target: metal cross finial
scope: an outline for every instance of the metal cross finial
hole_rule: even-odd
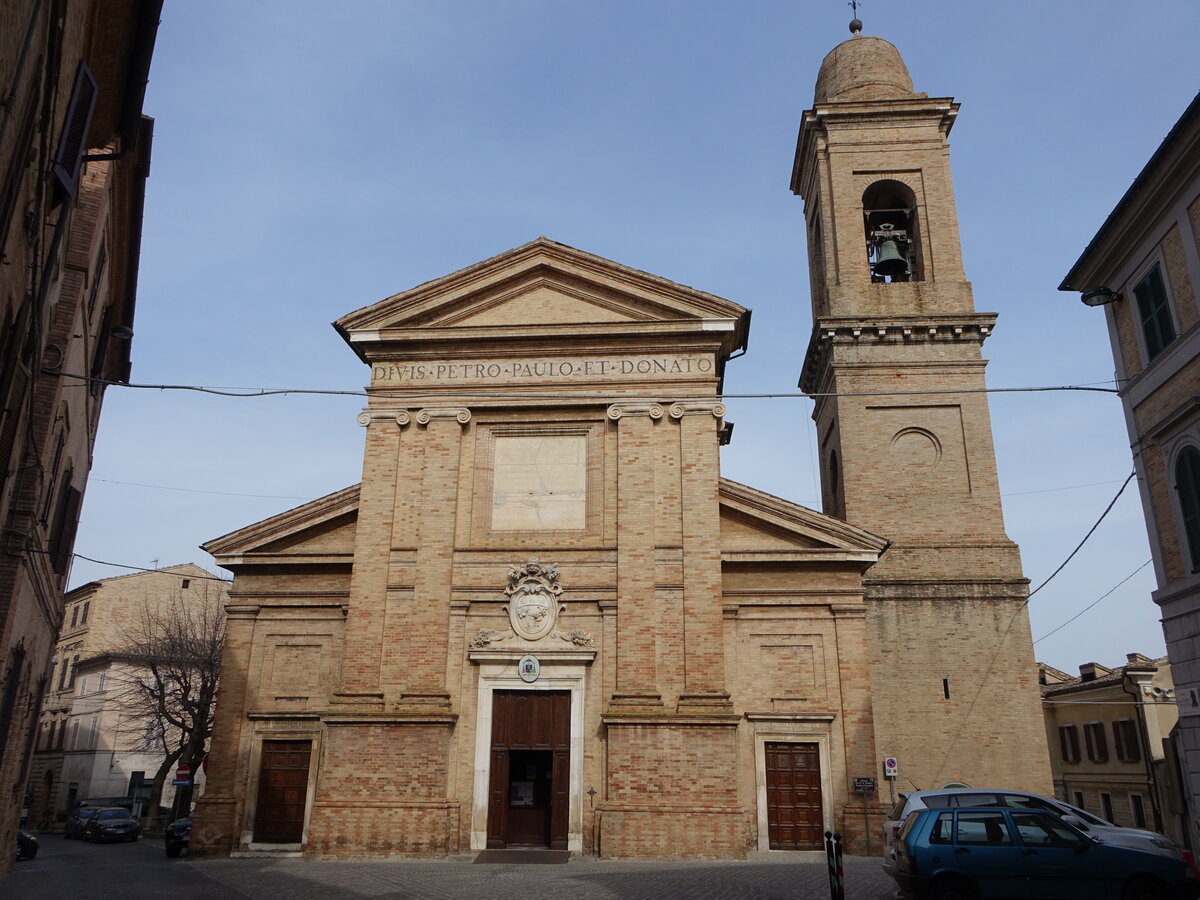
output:
[[[857,16],[857,10],[861,0],[850,0],[849,4],[852,8],[854,17],[850,24],[850,30],[854,36],[862,32],[862,22]]]

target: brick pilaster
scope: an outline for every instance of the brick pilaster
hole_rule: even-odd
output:
[[[416,423],[425,431],[424,463],[421,482],[417,550],[415,563],[413,605],[418,620],[400,631],[408,645],[408,659],[400,706],[448,706],[450,701],[446,681],[450,604],[452,584],[456,504],[463,428],[472,420],[470,410],[461,407],[424,408],[416,414]]]
[[[618,424],[617,467],[618,471],[617,552],[617,651],[616,688],[610,702],[618,706],[660,705],[662,700],[657,687],[656,646],[654,533],[656,502],[654,463],[655,424],[664,417],[664,408],[658,403],[638,404],[610,405],[607,417]]]
[[[715,401],[674,403],[669,409],[670,418],[679,423],[683,534],[684,639],[684,689],[679,698],[680,707],[693,711],[696,706],[712,706],[722,711],[731,708],[729,692],[725,690],[722,636],[722,582],[720,540],[718,432],[726,406]]]
[[[392,513],[398,479],[394,477],[402,427],[409,424],[411,417],[405,409],[394,412],[366,411],[359,416],[358,423],[367,428],[350,597],[350,613],[346,624],[345,659],[343,666],[342,699],[380,692],[380,670],[384,641],[387,578],[390,554]]]

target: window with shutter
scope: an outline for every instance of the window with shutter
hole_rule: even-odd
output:
[[[1059,732],[1061,755],[1064,762],[1073,763],[1079,761],[1079,746],[1077,728],[1073,725],[1068,725],[1059,727]]]
[[[1108,761],[1108,752],[1105,731],[1102,723],[1098,722],[1084,724],[1084,733],[1088,759],[1093,762],[1104,763]]]
[[[0,258],[4,257],[11,226],[18,207],[23,176],[32,158],[31,149],[41,84],[39,75],[27,95],[21,116],[12,154],[0,185]]]
[[[54,571],[59,574],[65,574],[70,559],[77,527],[82,497],[81,492],[71,484],[72,471],[68,470],[62,485],[62,495],[60,499],[51,538],[50,549],[51,563]]]
[[[58,187],[58,194],[56,199],[60,201],[75,196],[87,135],[95,105],[97,90],[97,84],[86,64],[81,61],[77,69],[75,82],[69,102],[52,168]]]
[[[1141,760],[1140,748],[1135,723],[1130,718],[1113,721],[1114,749],[1118,760],[1125,762],[1137,762]]]
[[[1175,488],[1178,494],[1183,523],[1184,537],[1189,551],[1192,572],[1200,571],[1200,451],[1190,446],[1184,449],[1177,460],[1175,470]]]
[[[1148,360],[1153,360],[1173,341],[1176,335],[1165,285],[1160,266],[1156,263],[1134,287],[1142,330],[1145,341]]]

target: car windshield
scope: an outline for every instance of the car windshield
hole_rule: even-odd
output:
[[[112,809],[105,809],[100,811],[97,818],[101,820],[109,819],[126,818],[130,814],[126,810],[119,808]]]

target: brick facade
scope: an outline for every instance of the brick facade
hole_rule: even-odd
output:
[[[1178,828],[1193,851],[1200,845],[1200,645],[1200,542],[1189,541],[1177,468],[1181,455],[1200,450],[1200,407],[1197,403],[1197,386],[1200,382],[1200,309],[1195,288],[1200,276],[1200,99],[1189,106],[1060,285],[1060,289],[1081,292],[1104,286],[1112,292],[1112,300],[1104,304],[1120,394],[1145,516],[1158,587],[1153,596],[1162,611],[1162,624],[1177,697],[1179,724],[1172,736],[1172,753],[1180,760],[1186,808],[1163,827]],[[1158,352],[1152,354],[1136,290],[1154,270],[1161,275],[1171,332]]]
[[[995,317],[974,312],[962,270],[944,137],[955,108],[949,101],[863,99],[854,71],[891,86],[908,79],[897,53],[872,75],[880,43],[847,44],[844,72],[823,71],[827,99],[816,110],[830,126],[817,145],[877,143],[879,120],[897,144],[881,165],[912,182],[921,199],[922,283],[874,285],[862,265],[834,248],[861,245],[863,181],[849,152],[829,159],[835,180],[808,198],[818,328],[805,376],[808,391],[961,390],[920,404],[821,398],[816,411],[820,441],[841,460],[825,474],[826,513],[815,512],[719,477],[724,363],[745,345],[748,312],[734,303],[542,238],[343,317],[335,326],[370,369],[362,484],[206,544],[235,577],[219,720],[192,846],[197,855],[286,851],[324,856],[442,854],[529,841],[515,826],[546,779],[548,830],[534,842],[611,857],[742,857],[750,850],[820,848],[825,829],[842,831],[850,852],[867,853],[890,793],[855,794],[853,779],[879,775],[883,750],[902,756],[907,774],[930,784],[961,778],[1045,790],[1050,787],[1017,548],[1004,536],[986,404],[979,347]],[[277,739],[310,741],[312,761],[292,843],[264,840],[259,808],[285,806],[263,773],[264,746]],[[567,695],[551,742],[527,743],[543,724],[492,717],[500,699],[522,691]],[[806,761],[804,774],[767,766],[767,752]],[[810,179],[803,147],[797,177]]]

